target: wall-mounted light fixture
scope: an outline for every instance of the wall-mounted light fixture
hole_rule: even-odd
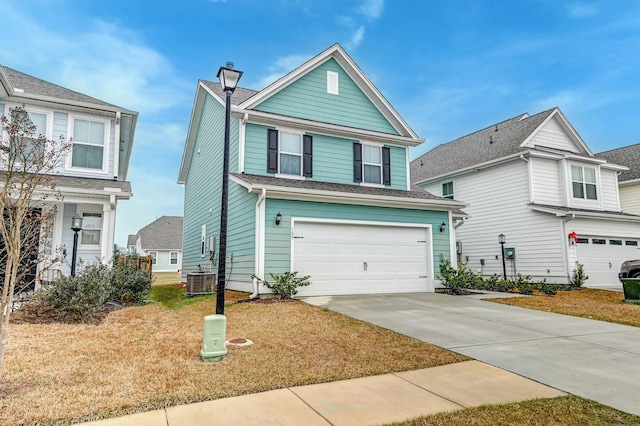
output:
[[[440,226],[439,230],[440,230],[441,233],[445,231],[446,229],[446,224],[444,221]]]
[[[282,217],[281,213],[279,211],[278,214],[276,216],[275,224],[278,225],[281,223]]]

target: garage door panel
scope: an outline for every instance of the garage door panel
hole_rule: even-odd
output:
[[[621,245],[616,245],[610,244],[611,238],[603,237],[589,237],[589,244],[576,244],[576,251],[578,262],[583,265],[585,273],[589,277],[585,284],[588,287],[601,287],[620,286],[618,275],[621,263],[627,260],[640,258],[640,251],[637,246]],[[593,244],[593,239],[605,240],[606,244]]]
[[[311,275],[311,286],[300,289],[298,295],[326,295],[427,291],[430,281],[425,277],[429,269],[430,251],[427,243],[427,229],[417,227],[379,226],[363,224],[307,223],[300,221],[295,223],[293,246],[293,268],[301,275]]]

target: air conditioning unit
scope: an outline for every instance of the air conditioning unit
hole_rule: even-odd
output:
[[[186,292],[187,296],[199,295],[206,294],[211,294],[215,292],[216,274],[212,273],[201,272],[199,273],[187,274],[187,285]]]

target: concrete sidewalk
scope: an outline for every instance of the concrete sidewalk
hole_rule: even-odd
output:
[[[424,415],[482,405],[506,403],[538,398],[556,397],[566,394],[555,389],[478,361],[469,361],[419,370],[283,389],[167,408],[123,417],[87,423],[84,425],[107,426],[141,426],[282,425],[303,426],[326,425],[372,425],[405,420]]]

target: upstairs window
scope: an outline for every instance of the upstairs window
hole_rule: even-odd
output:
[[[17,123],[20,127],[21,131],[18,135],[17,139],[11,141],[11,154],[17,157],[18,162],[25,160],[28,162],[38,161],[44,154],[46,141],[38,141],[39,137],[47,138],[47,122],[48,115],[44,113],[29,111],[22,109],[10,109],[11,121]]]
[[[577,198],[593,200],[597,200],[597,195],[596,172],[595,168],[579,166],[571,166],[573,198]]]
[[[390,173],[390,148],[358,143],[353,143],[353,160],[354,182],[377,185],[384,185],[386,186],[391,184]]]
[[[107,129],[106,122],[93,121],[85,119],[73,118],[73,129],[72,140],[73,144],[72,159],[71,163],[72,167],[102,170],[104,168],[105,150]]]
[[[312,136],[294,132],[271,129],[268,129],[268,149],[267,172],[282,175],[312,177]]]
[[[454,197],[453,182],[446,182],[442,184],[442,197],[450,199],[454,199]]]

